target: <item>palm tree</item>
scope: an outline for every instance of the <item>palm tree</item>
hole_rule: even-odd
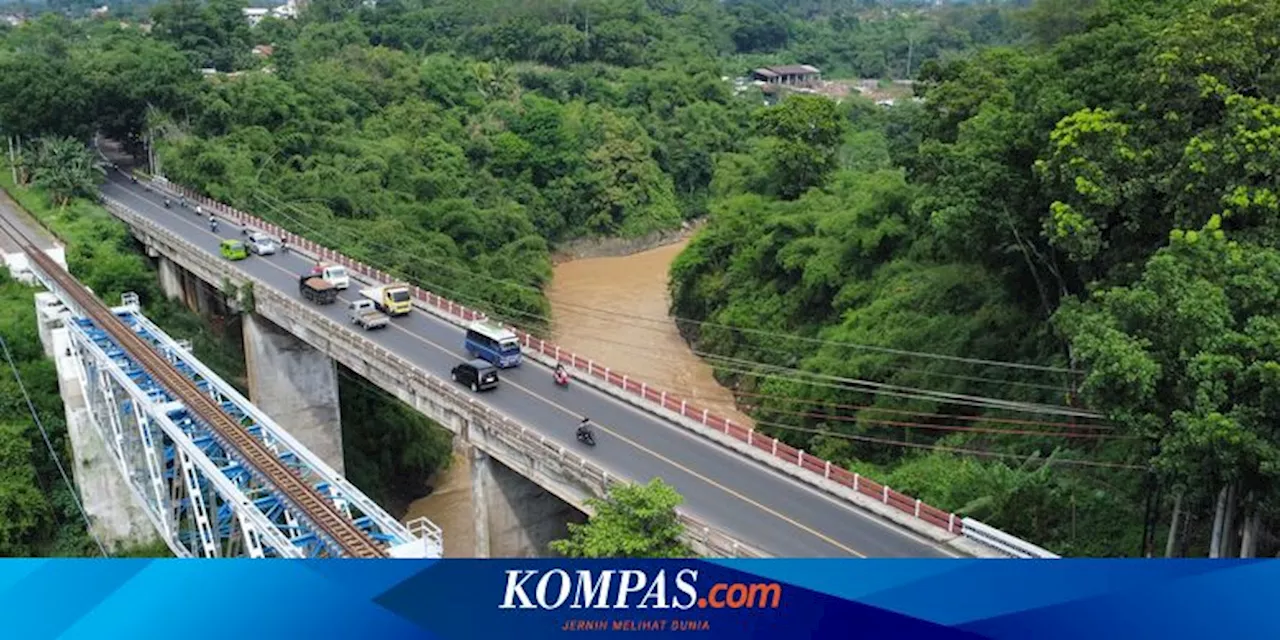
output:
[[[46,189],[59,206],[64,206],[75,197],[93,198],[97,194],[99,180],[106,175],[105,169],[92,150],[74,138],[41,138],[30,161],[32,184]]]

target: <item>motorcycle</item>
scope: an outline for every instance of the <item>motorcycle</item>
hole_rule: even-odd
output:
[[[563,388],[567,388],[569,383],[569,377],[566,371],[556,371],[553,376],[554,378],[555,384]]]
[[[170,208],[171,202],[168,198],[164,199],[164,207],[166,208]]]
[[[577,432],[577,440],[589,446],[595,446],[595,438],[592,430],[584,427],[580,427]]]

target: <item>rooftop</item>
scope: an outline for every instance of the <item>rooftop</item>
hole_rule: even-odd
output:
[[[790,75],[807,75],[821,73],[818,68],[808,65],[782,65],[756,69],[755,73],[768,77]]]

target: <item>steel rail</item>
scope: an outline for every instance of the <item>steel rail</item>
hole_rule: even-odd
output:
[[[366,558],[387,558],[388,553],[296,472],[283,463],[241,425],[229,417],[211,398],[204,395],[192,381],[130,330],[100,301],[70,274],[38,248],[16,224],[0,218],[0,233],[10,236],[38,269],[55,284],[99,327],[107,332],[142,368],[210,427],[225,447],[238,453],[248,465],[298,509],[325,535],[351,557]]]

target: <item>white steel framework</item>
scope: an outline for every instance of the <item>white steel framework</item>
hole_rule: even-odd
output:
[[[132,358],[91,321],[71,310],[65,320],[93,423],[131,489],[172,552],[181,557],[340,557],[343,550],[280,494],[187,408],[142,370]],[[125,293],[123,306],[112,309],[115,316],[151,345],[290,468],[336,506],[394,557],[442,557],[441,529],[424,518],[403,526],[195,358],[186,346],[168,336],[139,312],[136,295]]]

